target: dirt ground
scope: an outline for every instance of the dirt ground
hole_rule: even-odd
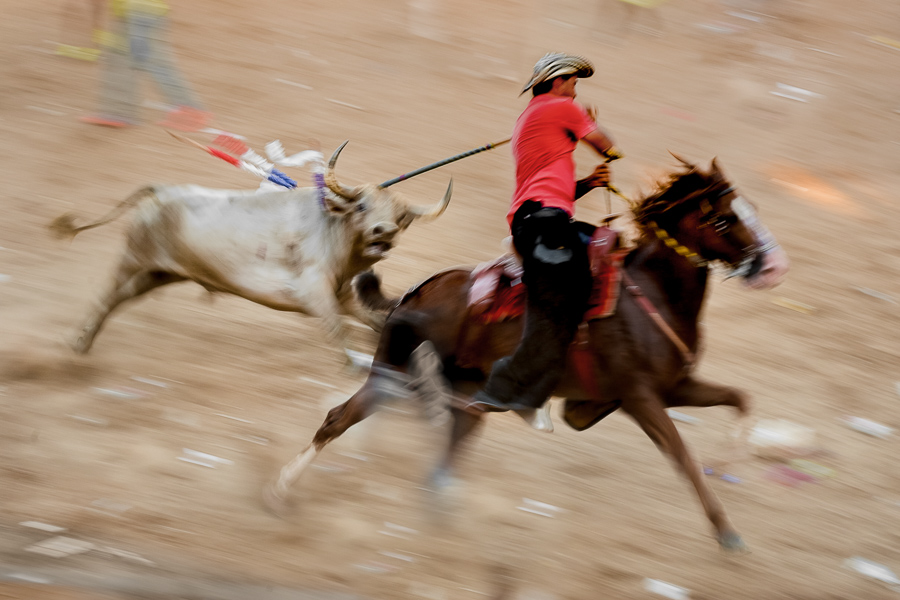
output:
[[[116,314],[87,357],[75,357],[65,344],[111,274],[128,219],[81,235],[69,244],[50,239],[45,226],[63,211],[97,217],[138,187],[151,181],[254,188],[253,178],[174,140],[153,124],[162,113],[148,105],[144,126],[118,132],[77,122],[95,103],[99,66],[53,55],[62,22],[56,7],[2,0],[0,82],[0,520],[0,598],[244,598],[525,599],[650,598],[645,577],[688,588],[692,599],[893,599],[897,593],[843,565],[857,555],[900,571],[900,441],[854,432],[839,420],[849,414],[900,429],[900,248],[896,191],[900,186],[900,53],[895,47],[900,8],[879,1],[671,2],[649,11],[617,2],[509,0],[315,0],[308,2],[205,0],[173,3],[173,39],[182,69],[222,129],[243,134],[254,148],[279,138],[291,153],[317,137],[327,152],[349,138],[338,172],[347,183],[375,182],[508,135],[527,98],[516,97],[538,56],[558,48],[594,59],[599,74],[579,84],[579,100],[599,106],[601,119],[628,156],[614,166],[617,183],[630,194],[675,165],[667,149],[704,164],[716,156],[787,250],[793,267],[786,284],[770,292],[748,292],[738,282],[715,280],[704,318],[707,335],[700,375],[750,392],[757,417],[792,421],[815,429],[833,478],[789,488],[766,477],[773,464],[757,457],[730,468],[738,483],[709,479],[753,552],[734,557],[720,552],[692,490],[632,422],[617,414],[579,435],[559,422],[553,436],[532,432],[512,416],[495,416],[462,462],[455,518],[434,520],[424,483],[445,436],[399,403],[330,446],[297,488],[290,517],[280,521],[263,510],[259,490],[310,439],[327,411],[357,389],[362,376],[347,372],[314,319],[276,312],[230,296],[212,299],[194,283],[164,289]],[[389,291],[398,293],[438,269],[490,259],[499,254],[513,172],[507,147],[467,159],[397,187],[421,204],[437,200],[451,174],[456,182],[451,207],[437,223],[413,226],[379,270]],[[678,425],[701,461],[719,457],[733,421],[726,409],[687,412],[701,422]],[[91,542],[93,550],[59,559],[24,551],[55,534]],[[596,221],[606,213],[602,191],[580,201],[579,218]],[[211,468],[184,461],[188,449],[227,459]],[[551,518],[525,511],[525,499],[552,504]],[[355,328],[355,347],[371,353],[374,334]],[[29,520],[67,528],[56,534],[20,525]],[[577,151],[580,174],[594,166],[589,151]],[[146,98],[159,100],[148,81]]]

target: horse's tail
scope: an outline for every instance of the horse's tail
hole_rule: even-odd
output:
[[[70,239],[82,231],[101,226],[115,220],[145,197],[156,195],[158,189],[154,186],[145,186],[135,192],[116,206],[103,217],[95,222],[80,226],[75,225],[74,216],[70,213],[64,214],[54,220],[48,227],[57,239]]]
[[[359,274],[354,281],[354,287],[359,298],[364,307],[374,311],[385,312],[392,311],[400,302],[400,298],[386,298],[381,289],[381,280],[375,272],[370,269]]]

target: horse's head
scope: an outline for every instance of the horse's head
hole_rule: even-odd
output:
[[[671,180],[656,193],[643,201],[634,209],[636,221],[646,234],[659,238],[668,246],[698,266],[717,261],[730,268],[729,277],[742,276],[746,285],[754,289],[769,289],[779,284],[788,270],[787,257],[771,233],[759,220],[755,209],[726,178],[714,158],[709,172],[704,172],[684,161],[687,169],[683,172],[672,176]]]

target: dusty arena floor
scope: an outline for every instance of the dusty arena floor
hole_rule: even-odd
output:
[[[891,45],[900,11],[881,2],[674,2],[628,14],[624,3],[520,0],[318,0],[311,2],[173,1],[173,40],[182,69],[222,129],[243,134],[254,148],[280,138],[289,152],[303,150],[316,137],[328,153],[347,138],[338,173],[346,183],[375,182],[508,135],[526,99],[516,97],[536,58],[556,48],[594,59],[599,74],[579,84],[579,100],[597,105],[601,119],[628,156],[614,166],[616,183],[633,195],[675,165],[668,149],[706,165],[716,155],[793,259],[788,281],[775,291],[753,293],[717,278],[703,319],[707,335],[700,375],[750,392],[758,418],[790,420],[817,431],[818,464],[835,470],[832,478],[788,488],[767,477],[774,463],[755,457],[729,470],[737,481],[709,480],[753,552],[735,557],[719,551],[693,491],[634,424],[619,414],[578,435],[558,421],[554,435],[538,435],[510,416],[495,416],[462,461],[455,517],[436,520],[424,482],[445,437],[410,406],[395,405],[329,447],[297,487],[289,517],[281,521],[263,510],[260,489],[311,437],[330,407],[343,401],[360,385],[313,319],[273,311],[233,297],[212,297],[196,284],[173,285],[115,314],[88,356],[76,358],[65,344],[110,276],[129,217],[79,236],[70,244],[51,239],[45,226],[63,211],[96,218],[140,186],[153,181],[253,188],[253,178],[170,138],[155,122],[162,114],[150,104],[142,127],[118,131],[78,123],[94,107],[99,66],[53,55],[61,19],[28,3],[2,0],[0,102],[0,598],[313,598],[573,600],[651,598],[647,577],[687,588],[693,600],[895,599],[898,593],[844,565],[856,555],[900,571],[900,480],[898,436],[872,437],[845,427],[840,418],[855,415],[900,429],[900,238],[900,160],[900,51]],[[421,204],[436,201],[452,174],[455,184],[451,207],[438,222],[412,226],[378,271],[395,294],[440,268],[483,261],[499,254],[513,173],[508,147],[461,161],[396,188]],[[700,461],[720,456],[733,420],[727,409],[683,410],[701,422],[678,425]],[[57,558],[25,550],[58,534],[93,544],[89,551]],[[605,214],[605,195],[597,190],[580,202],[579,218],[596,221]],[[186,449],[221,457],[214,469],[182,460]],[[374,334],[354,327],[354,347],[371,353]],[[553,505],[550,517],[522,510],[524,498]],[[576,153],[580,173],[589,172],[595,159],[583,148]],[[56,534],[20,524],[29,520],[66,529]],[[159,100],[148,81],[146,98]]]

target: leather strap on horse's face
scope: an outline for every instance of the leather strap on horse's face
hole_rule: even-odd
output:
[[[711,261],[707,259],[680,243],[664,229],[658,226],[655,221],[649,221],[648,225],[655,235],[668,247],[687,259],[697,268],[707,267]],[[709,201],[704,197],[700,202],[701,210],[705,218],[701,227],[713,225],[718,236],[720,236],[728,230],[730,225],[722,219],[721,214],[714,211]],[[734,186],[730,186],[715,195],[717,199],[724,197],[736,191]]]

